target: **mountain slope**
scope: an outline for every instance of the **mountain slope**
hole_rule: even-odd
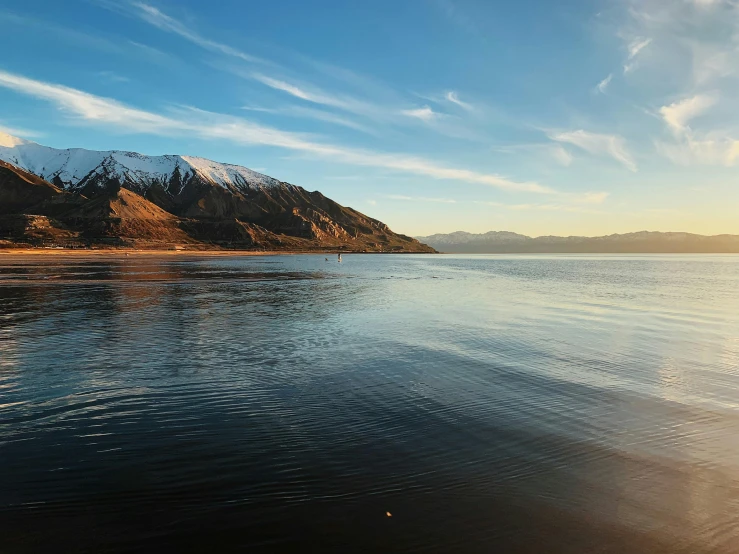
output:
[[[43,214],[52,213],[58,210],[66,211],[75,205],[76,197],[62,191],[53,185],[6,162],[0,161],[0,244],[11,243],[18,240],[35,242],[54,241],[54,242],[75,240],[79,234],[52,218]]]
[[[708,236],[686,233],[667,233],[642,231],[634,233],[619,234],[597,237],[571,237],[544,236],[535,238],[506,232],[493,232],[482,234],[474,234],[459,232],[418,237],[419,240],[440,251],[450,253],[739,253],[739,235],[724,235]]]
[[[15,170],[36,175],[52,193],[47,199],[38,198],[35,215],[52,215],[80,230],[85,237],[110,239],[115,236],[136,240],[194,241],[239,248],[283,248],[306,249],[337,248],[356,251],[388,251],[433,252],[430,248],[409,237],[392,232],[386,225],[351,208],[342,206],[318,192],[310,192],[298,186],[282,182],[243,167],[215,162],[195,157],[174,155],[148,156],[132,152],[112,151],[99,152],[80,149],[55,149],[0,133],[0,159],[17,166]],[[35,202],[14,200],[8,203],[10,213],[26,212]]]
[[[36,176],[0,160],[0,213],[18,213],[62,193],[60,189]]]

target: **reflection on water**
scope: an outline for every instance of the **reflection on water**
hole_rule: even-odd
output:
[[[181,550],[185,551],[284,550],[479,552],[738,552],[739,400],[739,257],[701,256],[490,256],[355,256],[338,265],[319,256],[171,259],[136,257],[107,261],[7,262],[0,269],[0,534],[3,552]]]

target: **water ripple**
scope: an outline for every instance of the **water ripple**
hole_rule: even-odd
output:
[[[739,550],[739,529],[733,520],[739,504],[739,412],[735,394],[739,362],[739,258],[727,256],[540,256],[355,256],[338,265],[313,256],[184,259],[156,258],[4,264],[0,269],[0,530],[4,552],[181,550],[264,551],[304,550],[307,543],[323,551],[732,553]]]

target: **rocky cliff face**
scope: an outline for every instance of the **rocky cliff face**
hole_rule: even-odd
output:
[[[151,156],[119,151],[97,152],[78,149],[58,150],[6,135],[0,134],[0,207],[0,214],[51,216],[50,226],[77,233],[78,240],[105,240],[139,244],[143,242],[205,244],[225,247],[312,250],[327,248],[360,251],[433,252],[431,248],[410,237],[394,233],[383,223],[335,202],[318,192],[310,192],[298,186],[282,182],[242,167],[186,156]],[[16,240],[22,240],[24,234],[19,235],[17,222],[13,225]]]

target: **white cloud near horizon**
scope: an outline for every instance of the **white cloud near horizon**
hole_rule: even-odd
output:
[[[698,94],[662,107],[659,112],[666,124],[672,132],[675,138],[675,142],[655,141],[656,150],[677,165],[717,165],[729,167],[734,165],[739,159],[739,140],[733,138],[729,132],[723,130],[713,131],[695,131],[687,124],[693,119],[703,114],[716,104],[718,100],[717,95]]]
[[[308,153],[340,163],[389,169],[433,178],[485,185],[508,191],[555,195],[561,193],[535,182],[524,182],[514,181],[499,175],[446,166],[419,157],[360,149],[317,142],[307,136],[255,124],[245,119],[191,108],[180,112],[179,118],[153,113],[128,106],[116,100],[97,96],[66,86],[39,81],[0,70],[0,86],[37,98],[48,101],[65,111],[88,122],[110,126],[125,131],[170,136],[180,136],[185,131],[204,139],[220,139],[246,145],[264,145]]]
[[[739,160],[739,140],[726,136],[712,138],[708,137],[696,138],[688,134],[683,140],[671,143],[656,140],[655,145],[659,153],[660,153],[677,165],[686,166],[695,165],[707,165],[733,167]]]
[[[593,133],[581,129],[573,131],[549,134],[549,138],[554,141],[568,143],[576,146],[594,155],[604,155],[609,156],[623,165],[632,172],[637,172],[637,165],[628,151],[627,152],[625,138],[615,135]]]

